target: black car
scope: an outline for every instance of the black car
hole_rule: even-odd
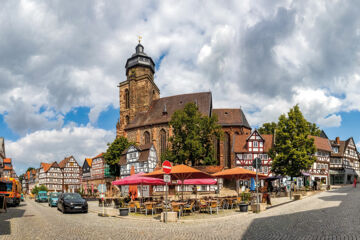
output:
[[[88,205],[87,201],[80,196],[80,194],[76,193],[63,193],[58,197],[57,209],[63,212],[63,213],[70,212],[80,212],[87,213],[88,211]]]

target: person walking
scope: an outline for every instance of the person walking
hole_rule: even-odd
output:
[[[356,188],[357,180],[355,177],[353,182],[354,188]]]

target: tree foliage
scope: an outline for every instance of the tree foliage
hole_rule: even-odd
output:
[[[25,171],[27,172],[33,170],[35,170],[35,168],[31,167],[30,167]]]
[[[300,176],[302,171],[309,170],[316,159],[314,155],[316,151],[313,138],[307,138],[314,133],[314,125],[310,125],[303,116],[298,105],[296,105],[288,112],[287,116],[284,114],[280,116],[276,127],[275,146],[270,150],[269,154],[273,160],[272,167],[272,171],[277,174],[290,176],[291,177]]]
[[[39,191],[48,191],[48,188],[44,185],[39,185],[41,186],[36,186],[33,188],[31,193],[35,195],[37,195]]]
[[[264,123],[258,130],[260,134],[274,134],[275,130],[277,127],[277,123],[273,122],[269,123]],[[310,131],[310,135],[315,136],[320,136],[321,132],[321,131],[317,125],[315,123],[307,122]]]
[[[119,176],[120,174],[120,170],[118,164],[123,151],[129,147],[130,145],[134,145],[136,143],[130,142],[129,142],[127,138],[121,136],[121,137],[115,139],[110,145],[110,143],[106,144],[108,145],[108,149],[107,150],[104,154],[104,158],[106,162],[109,166],[111,175],[115,176]]]
[[[277,124],[274,122],[270,122],[272,123],[264,123],[263,126],[258,129],[258,132],[261,134],[274,134],[274,132],[276,128]]]
[[[174,113],[169,124],[172,129],[173,133],[169,140],[171,146],[162,157],[162,160],[168,160],[178,164],[185,164],[190,163],[194,166],[203,165],[216,165],[217,161],[214,155],[214,138],[220,138],[222,135],[222,131],[221,126],[217,124],[217,116],[202,116],[195,103],[187,103],[183,110],[179,110]]]

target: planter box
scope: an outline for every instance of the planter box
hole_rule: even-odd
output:
[[[294,194],[294,200],[300,200],[301,198],[301,194]]]
[[[122,216],[128,216],[129,212],[129,209],[127,208],[119,208],[119,215]]]
[[[258,203],[260,204],[254,203],[256,204],[251,204],[251,206],[252,212],[257,213],[261,211],[265,211],[267,206],[267,204],[265,203]]]
[[[177,215],[179,213],[175,212],[167,212],[167,222],[177,222],[177,218],[178,220]],[[161,217],[160,221],[162,222],[165,222],[165,212],[163,212],[161,213]]]

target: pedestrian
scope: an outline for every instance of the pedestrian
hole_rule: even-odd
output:
[[[314,180],[314,186],[313,184],[314,187],[315,192],[317,189],[317,182],[318,181]]]
[[[354,188],[356,188],[357,180],[355,177],[353,182]]]

